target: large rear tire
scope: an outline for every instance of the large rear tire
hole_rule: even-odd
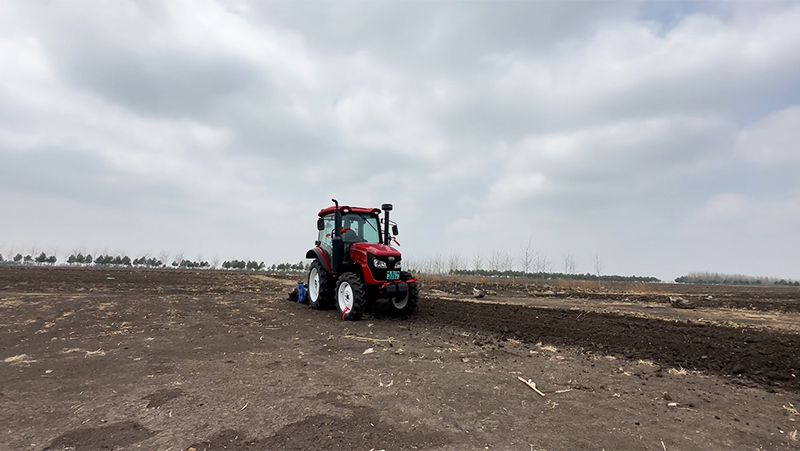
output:
[[[342,320],[348,320],[352,321],[359,320],[363,314],[367,303],[367,299],[364,284],[360,277],[356,273],[348,272],[342,274],[338,280],[336,290],[336,303]]]
[[[334,288],[335,282],[321,262],[315,259],[310,266],[308,277],[308,294],[309,304],[312,309],[320,310],[332,307],[334,300]]]

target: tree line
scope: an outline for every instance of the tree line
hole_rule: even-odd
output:
[[[239,260],[224,261],[221,268],[226,269],[235,269],[260,270],[264,270],[265,266],[264,262],[249,261]]]
[[[305,263],[301,261],[295,264],[289,263],[284,263],[274,264],[269,267],[269,270],[275,272],[300,272],[307,271],[310,267],[309,263]]]
[[[143,256],[132,259],[127,255],[100,254],[94,257],[91,253],[73,252],[66,258],[65,263],[70,266],[119,267],[154,268],[201,269],[211,269],[244,270],[282,272],[299,272],[308,270],[309,264],[304,262],[294,263],[287,262],[274,264],[268,267],[263,261],[231,259],[225,261],[218,267],[218,259],[214,259],[210,262],[199,258],[192,260],[183,258],[181,254],[177,255],[171,263],[167,264],[167,256],[162,254],[161,258]],[[43,252],[36,256],[29,254],[25,255],[18,253],[8,260],[0,253],[0,264],[10,264],[27,265],[38,264],[55,265],[59,259],[54,255],[48,255]]]
[[[212,262],[200,259],[195,260],[185,259],[179,254],[169,265],[165,263],[166,256],[159,258],[144,256],[132,259],[127,255],[120,255],[102,254],[95,256],[78,252],[69,255],[66,259],[66,264],[72,266],[77,265],[84,266],[107,267],[167,268],[186,269],[217,269],[217,258]],[[48,255],[43,252],[36,257],[29,254],[25,255],[18,253],[12,258],[7,260],[0,253],[0,264],[15,264],[19,265],[42,264],[54,265],[59,261],[55,255]],[[262,262],[240,260],[234,259],[223,263],[221,267],[227,269],[258,270],[262,271],[266,269],[266,264]]]
[[[1,253],[0,256],[0,263],[28,264],[34,264],[32,263],[43,264],[49,264],[51,265],[57,263],[57,258],[53,255],[48,255],[42,251],[38,256],[34,257],[30,254],[22,255],[21,253],[17,253],[14,257],[9,260],[5,259]]]
[[[588,273],[581,274],[577,273],[547,272],[528,272],[513,270],[498,271],[486,270],[476,270],[463,269],[450,271],[447,274],[456,275],[467,275],[489,277],[518,278],[547,279],[581,280],[594,281],[633,282],[660,282],[660,279],[650,276],[639,276],[633,275],[629,276],[617,275],[600,275]]]
[[[676,278],[675,282],[679,283],[700,284],[725,285],[743,285],[766,286],[800,286],[800,281],[780,278],[764,277],[760,277],[737,274],[729,274],[706,272],[695,272]]]

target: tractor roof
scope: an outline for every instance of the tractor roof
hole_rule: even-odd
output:
[[[339,211],[343,214],[350,212],[358,213],[362,214],[379,215],[381,210],[377,208],[354,207],[339,205]],[[318,214],[321,217],[334,213],[336,206],[331,206],[321,210]]]

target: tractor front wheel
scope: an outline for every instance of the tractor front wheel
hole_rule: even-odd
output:
[[[396,316],[407,316],[413,314],[417,307],[419,298],[419,292],[416,282],[407,283],[407,288],[406,295],[402,298],[395,298],[391,299],[392,311]]]
[[[310,266],[308,277],[308,296],[310,308],[318,310],[331,307],[333,303],[333,289],[334,281],[322,263],[318,260],[314,260]]]
[[[336,290],[337,307],[341,316],[342,320],[350,320],[354,321],[360,319],[364,312],[366,305],[366,294],[364,284],[360,277],[356,274],[351,272],[346,272],[339,277]]]

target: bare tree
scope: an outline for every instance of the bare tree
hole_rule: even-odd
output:
[[[551,265],[549,259],[546,255],[540,254],[535,255],[533,265],[535,272],[540,273],[546,273],[551,271]]]
[[[534,257],[534,251],[532,247],[532,243],[530,237],[526,244],[522,248],[522,252],[521,256],[520,261],[524,274],[530,273],[531,267]]]
[[[432,274],[432,261],[429,257],[425,259],[420,261],[419,270],[420,273],[427,274]]]
[[[570,254],[566,254],[563,261],[564,267],[564,273],[567,274],[574,274],[575,272],[575,262],[574,257]]]
[[[411,263],[414,265],[415,271],[413,271],[422,274],[426,274],[430,273],[430,260],[426,259],[425,260],[421,260]]]
[[[431,261],[431,271],[435,274],[443,274],[445,266],[444,261],[441,255],[437,254]]]
[[[600,258],[598,254],[595,255],[595,260],[594,264],[595,272],[597,276],[598,286],[599,289],[601,285],[601,279],[600,279],[602,271],[602,266]]]
[[[219,262],[220,258],[216,255],[211,259],[211,264],[213,269],[217,269],[218,267]]]
[[[473,270],[477,272],[478,271],[482,270],[483,262],[483,260],[479,252],[476,252],[475,256],[473,258],[472,262]]]
[[[158,259],[162,262],[162,265],[169,265],[168,258],[169,260],[169,254],[166,250],[162,250],[159,255]]]
[[[490,254],[488,262],[488,266],[490,271],[495,272],[499,271],[502,264],[502,256],[500,252],[494,249]]]
[[[178,263],[171,265],[176,267],[184,260],[184,256],[182,251],[180,251],[175,254],[175,258],[173,262],[174,263]],[[167,263],[165,262],[164,262],[165,264]]]
[[[547,273],[551,273],[552,269],[551,263],[549,259],[546,255],[542,255],[540,258],[540,262],[542,270],[542,272]]]
[[[449,255],[448,264],[448,272],[452,274],[456,272],[457,270],[461,269],[461,261],[460,256],[456,253]]]
[[[500,265],[501,271],[510,271],[514,269],[514,260],[512,256],[507,252],[503,252],[501,255]]]

